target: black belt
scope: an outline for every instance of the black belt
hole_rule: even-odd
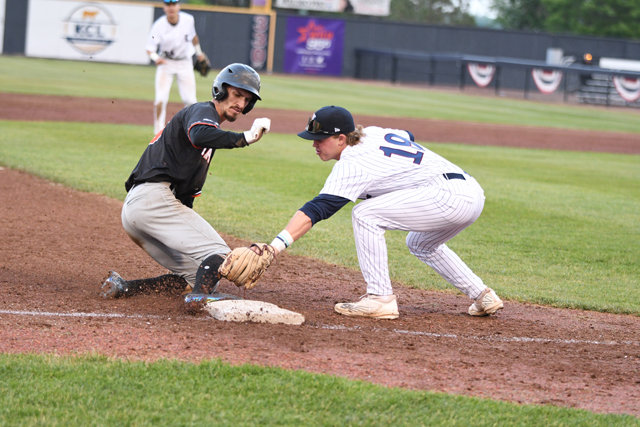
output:
[[[463,174],[457,173],[444,173],[443,176],[448,180],[457,179],[466,180]]]

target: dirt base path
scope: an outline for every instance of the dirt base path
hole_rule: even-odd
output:
[[[640,154],[640,134],[571,130],[462,122],[438,120],[355,115],[356,122],[365,126],[373,125],[411,130],[419,141],[442,142],[565,150]],[[58,97],[0,93],[0,119],[16,120],[59,121],[70,121],[148,125],[153,125],[153,107],[151,102],[145,101],[93,98]],[[250,115],[241,117],[234,123],[225,123],[224,128],[228,130],[241,131],[248,130],[256,117],[269,117],[272,121],[272,131],[282,133],[296,133],[302,131],[312,112],[263,109],[256,107]],[[172,103],[168,107],[167,120],[182,108],[182,104]]]
[[[180,296],[160,294],[144,295],[122,300],[102,300],[98,288],[111,268],[128,278],[149,277],[166,273],[126,237],[119,220],[121,202],[98,195],[78,192],[17,171],[0,169],[0,236],[0,353],[47,352],[61,354],[103,353],[111,356],[138,359],[176,358],[192,361],[218,357],[230,363],[251,363],[346,376],[391,386],[443,391],[520,402],[577,407],[595,411],[629,413],[640,417],[640,318],[524,305],[509,301],[497,317],[473,318],[465,314],[470,301],[464,296],[409,289],[395,285],[402,317],[392,322],[346,318],[332,312],[335,302],[354,300],[366,289],[360,273],[285,253],[255,289],[247,293],[248,299],[263,300],[301,313],[307,318],[303,326],[282,326],[218,322],[205,315],[190,316],[184,313]],[[221,291],[240,294],[236,287],[224,281]],[[249,243],[223,236],[234,247]]]
[[[459,294],[420,291],[394,284],[402,316],[396,321],[379,321],[349,318],[333,313],[334,303],[356,299],[366,290],[361,273],[310,259],[283,254],[247,298],[265,301],[302,313],[308,319],[302,327],[218,322],[202,313],[194,316],[184,313],[180,295],[152,294],[117,300],[103,300],[99,295],[99,286],[112,268],[131,280],[166,273],[125,235],[119,220],[122,203],[99,195],[79,192],[18,171],[0,169],[0,353],[39,352],[69,354],[96,352],[122,358],[152,360],[171,357],[189,361],[218,358],[234,364],[250,363],[345,376],[391,386],[440,391],[518,402],[576,407],[599,412],[629,413],[640,417],[640,317],[538,307],[506,301],[505,309],[491,318],[473,318],[465,313],[471,301]],[[239,294],[235,286],[223,280],[220,291]],[[232,248],[249,243],[224,235]],[[6,97],[0,97],[2,108],[6,109]],[[53,120],[41,114],[32,119]],[[32,112],[22,112],[22,120]]]

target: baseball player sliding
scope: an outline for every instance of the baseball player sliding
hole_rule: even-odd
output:
[[[170,91],[174,77],[177,81],[180,96],[185,106],[196,103],[196,85],[192,59],[194,52],[199,60],[203,60],[207,57],[202,51],[196,31],[193,16],[180,11],[179,0],[164,0],[164,8],[165,15],[154,22],[146,46],[147,53],[152,61],[157,65],[155,81],[154,124],[154,133],[157,134],[165,126],[167,104],[169,99]]]
[[[224,276],[246,287],[252,287],[272,261],[272,253],[277,255],[310,230],[317,222],[330,217],[348,203],[363,199],[351,212],[359,264],[367,285],[367,293],[356,302],[336,304],[335,311],[343,315],[395,320],[399,315],[396,297],[393,293],[388,268],[387,250],[384,234],[386,230],[409,230],[406,243],[412,254],[431,267],[446,280],[473,300],[467,312],[474,317],[493,314],[503,307],[503,302],[445,243],[477,220],[484,206],[484,192],[475,179],[451,162],[415,143],[413,135],[405,130],[355,126],[351,113],[342,107],[330,106],[316,111],[299,137],[312,141],[317,154],[322,161],[337,160],[319,195],[299,209],[282,232],[269,245],[257,244],[250,248],[237,248],[229,255],[220,270]]]
[[[192,104],[178,112],[149,144],[125,184],[128,193],[124,202],[121,217],[124,228],[130,238],[160,264],[173,273],[153,278],[127,281],[113,271],[103,284],[101,294],[106,298],[129,296],[148,290],[183,290],[190,285],[195,295],[210,294],[216,289],[219,280],[218,269],[230,249],[212,226],[192,209],[194,198],[200,195],[207,176],[211,160],[217,149],[230,149],[245,147],[258,141],[270,128],[270,119],[257,118],[249,131],[237,133],[221,130],[220,125],[226,121],[233,122],[242,114],[248,114],[260,98],[260,78],[254,69],[243,64],[231,64],[223,69],[213,82],[213,101]]]

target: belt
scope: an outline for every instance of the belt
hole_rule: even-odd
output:
[[[463,174],[457,173],[444,173],[443,176],[448,180],[457,179],[466,180]]]

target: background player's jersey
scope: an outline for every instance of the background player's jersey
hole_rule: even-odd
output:
[[[365,135],[356,146],[348,146],[342,151],[340,159],[334,166],[320,194],[330,194],[346,198],[354,202],[358,199],[373,197],[399,190],[424,186],[435,177],[447,173],[463,173],[462,169],[435,153],[411,141],[408,132],[401,130],[376,127],[368,127],[363,130]]]
[[[224,131],[219,129],[220,118],[213,103],[209,101],[194,104],[183,109],[175,115],[167,125],[149,144],[126,183],[125,187],[128,192],[133,185],[145,182],[170,182],[177,198],[185,204],[190,205],[187,198],[194,197],[199,195],[205,182],[211,159],[218,148],[236,148],[238,140],[245,138],[242,134]],[[201,138],[197,141],[192,141],[193,135],[192,128],[199,125],[208,126],[214,128],[207,132],[206,139]]]
[[[145,49],[152,52],[157,52],[159,47],[159,54],[163,57],[177,60],[190,58],[196,53],[192,41],[196,35],[194,20],[193,16],[183,12],[179,12],[179,19],[177,24],[173,25],[168,22],[166,15],[155,21],[152,27]]]

